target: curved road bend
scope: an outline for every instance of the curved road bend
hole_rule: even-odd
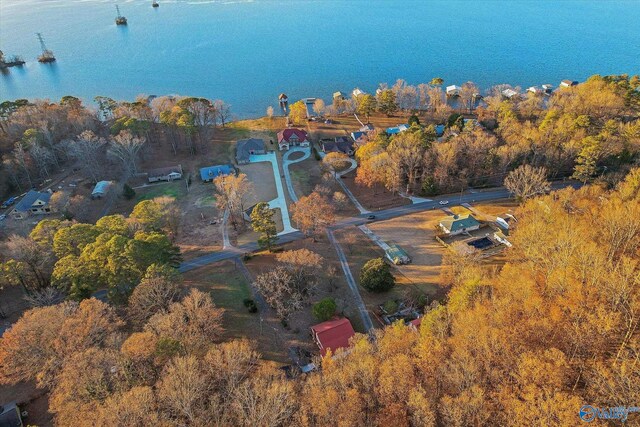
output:
[[[482,191],[470,194],[441,196],[432,201],[400,206],[375,212],[375,221],[386,220],[418,212],[440,208],[439,201],[449,200],[448,206],[454,206],[463,203],[470,203],[508,198],[511,194],[505,189],[501,187],[492,190]],[[179,267],[179,271],[184,272],[223,260],[232,258],[241,253],[252,252],[258,250],[258,243],[252,242],[241,246],[233,250],[225,250],[213,252],[191,260],[183,262]],[[330,228],[332,230],[365,224],[372,221],[366,219],[366,214],[339,221]],[[286,243],[305,238],[302,232],[296,231],[278,237],[278,243]],[[580,188],[580,183],[561,183],[552,184],[552,191],[568,187]]]

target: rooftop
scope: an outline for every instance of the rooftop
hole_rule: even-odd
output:
[[[440,225],[445,228],[452,232],[462,229],[480,225],[480,224],[472,215],[468,214],[466,215],[453,215],[446,218],[440,221]]]
[[[200,171],[201,179],[204,181],[209,181],[221,175],[227,175],[231,174],[232,170],[233,169],[231,165],[217,165],[201,168]]]
[[[250,157],[252,151],[256,152],[265,150],[265,144],[264,140],[255,138],[248,139],[238,140],[236,144],[236,160],[249,160],[249,155]]]
[[[51,197],[51,193],[47,192],[39,192],[35,190],[30,190],[15,207],[15,211],[24,212],[29,211],[35,202],[39,200],[45,203],[48,203]]]
[[[312,331],[315,335],[322,354],[324,356],[329,348],[333,351],[339,348],[343,348],[348,347],[350,338],[354,336],[355,332],[349,320],[344,318],[327,321],[311,327]]]
[[[147,172],[148,177],[153,177],[166,176],[172,173],[177,173],[182,174],[182,169],[181,165],[175,165],[177,166],[172,166],[160,168],[152,169]]]

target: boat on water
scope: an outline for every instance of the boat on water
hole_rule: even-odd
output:
[[[153,0],[152,3],[152,7],[156,8],[160,6],[159,5],[156,0]]]

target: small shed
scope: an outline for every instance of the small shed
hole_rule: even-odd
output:
[[[200,174],[202,181],[207,182],[212,181],[217,177],[221,175],[228,175],[234,172],[234,168],[230,165],[216,165],[214,166],[205,167],[200,169]]]
[[[407,264],[411,262],[411,258],[409,256],[402,248],[395,244],[391,244],[387,250],[385,250],[385,254],[386,258],[394,264],[397,265]]]
[[[111,181],[99,181],[95,186],[91,194],[91,198],[94,199],[99,199],[103,197],[107,194],[112,183]]]

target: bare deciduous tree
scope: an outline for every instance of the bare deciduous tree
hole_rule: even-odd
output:
[[[113,137],[108,151],[109,155],[120,161],[126,174],[129,175],[133,174],[137,172],[136,160],[139,152],[142,148],[145,142],[144,138],[134,136],[127,130],[126,130]]]
[[[509,191],[515,195],[518,200],[525,200],[535,196],[547,193],[550,189],[550,183],[546,180],[547,172],[544,167],[536,168],[526,164],[510,172],[505,179],[504,185]]]
[[[104,139],[97,136],[91,131],[83,131],[73,142],[71,148],[74,157],[79,160],[85,172],[94,182],[98,182],[102,173],[102,163],[99,156],[102,148],[107,143]]]

